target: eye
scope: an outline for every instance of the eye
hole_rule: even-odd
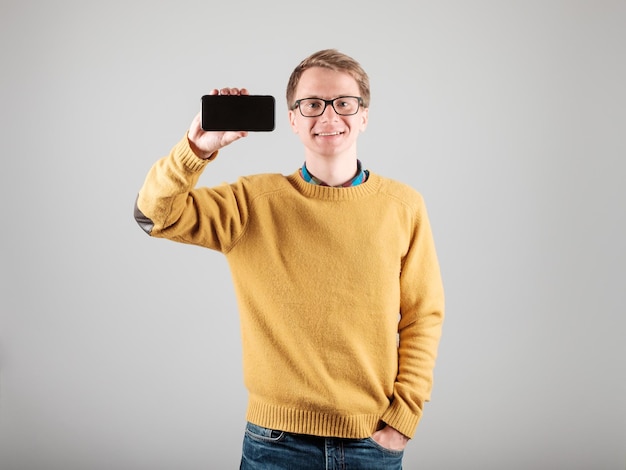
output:
[[[305,102],[305,106],[309,109],[314,110],[318,109],[324,105],[318,100],[306,100]]]

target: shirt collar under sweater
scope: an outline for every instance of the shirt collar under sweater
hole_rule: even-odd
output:
[[[300,168],[287,177],[292,186],[305,197],[313,199],[329,201],[355,201],[370,195],[376,194],[380,191],[383,179],[375,173],[370,172],[367,181],[356,186],[342,187],[323,186],[309,183],[304,180],[300,173]]]
[[[341,187],[349,187],[358,185],[366,181],[369,175],[369,170],[363,170],[361,161],[357,159],[357,171],[355,176],[343,184],[334,186],[338,188]],[[322,186],[331,186],[310,173],[306,167],[306,161],[300,169],[300,175],[303,179],[309,183]]]

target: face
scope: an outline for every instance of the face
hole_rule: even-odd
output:
[[[334,110],[330,103],[319,117],[303,117],[299,109],[289,110],[289,117],[292,129],[299,137],[305,147],[307,156],[330,158],[356,158],[356,144],[359,133],[365,130],[368,118],[368,109],[361,107],[356,114],[349,116],[340,116]],[[303,72],[295,92],[295,99],[313,98],[332,99],[342,96],[360,96],[359,88],[355,79],[347,73],[335,71],[320,67],[313,67]]]

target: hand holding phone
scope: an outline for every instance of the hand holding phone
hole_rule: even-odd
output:
[[[203,111],[200,111],[195,117],[190,126],[188,132],[188,138],[191,148],[197,156],[204,159],[208,158],[216,151],[226,146],[239,139],[248,135],[248,131],[242,130],[233,131],[215,130],[203,130],[202,125]],[[229,96],[233,97],[242,96],[249,96],[248,90],[244,88],[222,88],[221,90],[213,89],[208,96]]]

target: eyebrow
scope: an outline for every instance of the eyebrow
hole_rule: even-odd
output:
[[[339,95],[333,98],[329,98],[327,99],[315,96],[309,96],[304,98],[300,98],[297,100],[313,99],[317,99],[327,101],[331,101],[339,98],[350,97],[358,97],[357,95],[353,95],[343,94],[344,95]]]

